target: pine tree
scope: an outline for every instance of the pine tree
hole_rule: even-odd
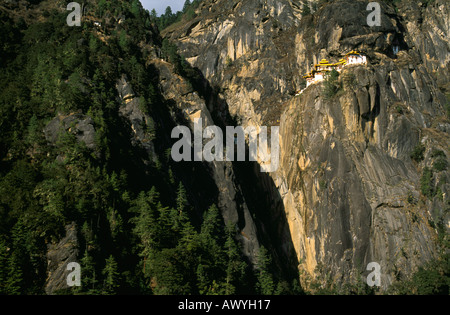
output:
[[[123,51],[127,52],[129,51],[129,47],[128,38],[127,34],[125,30],[122,30],[119,35],[119,45]]]
[[[204,215],[204,219],[201,228],[201,233],[204,238],[213,239],[217,239],[221,234],[222,218],[220,217],[220,213],[216,205],[214,204],[213,204]]]
[[[129,211],[138,214],[130,221],[136,225],[133,231],[140,239],[142,250],[140,255],[144,257],[149,257],[151,250],[158,245],[157,234],[158,236],[158,226],[156,216],[155,205],[158,195],[154,186],[148,193],[142,192],[139,194],[137,199],[133,201],[133,205]]]
[[[166,19],[171,20],[173,16],[172,8],[169,6],[167,6],[167,7],[164,14],[166,18]]]
[[[204,269],[204,267],[202,264],[198,264],[196,272],[197,280],[197,284],[198,292],[202,295],[206,294],[208,291],[208,287],[209,281],[207,278],[207,274]]]
[[[162,247],[172,248],[176,246],[179,238],[182,227],[180,216],[177,210],[168,207],[164,207],[161,203],[158,203],[157,210],[159,214],[158,223],[158,229],[157,233],[159,242]]]
[[[140,15],[141,9],[141,5],[139,1],[140,0],[134,0],[131,5],[131,13],[133,13],[135,17],[138,17]]]
[[[27,142],[32,145],[36,145],[40,138],[39,135],[40,129],[37,117],[36,115],[33,115],[30,120],[28,127],[28,129]]]
[[[91,293],[95,293],[96,284],[98,281],[96,278],[96,273],[93,259],[89,254],[87,250],[86,250],[83,257],[80,262],[81,262],[81,270],[83,271],[82,280],[82,286],[83,290],[84,290]]]
[[[338,92],[341,87],[341,85],[338,79],[339,77],[339,73],[337,70],[333,69],[332,71],[327,74],[324,81],[323,92],[324,95],[326,99],[329,99],[333,97]]]
[[[185,13],[186,13],[189,8],[191,5],[191,4],[190,0],[186,0],[184,4],[182,12]]]
[[[187,200],[186,191],[182,183],[183,182],[180,182],[178,187],[177,194],[177,209],[180,214],[182,213],[185,208],[187,204]]]
[[[118,287],[119,287],[120,275],[118,271],[118,267],[117,263],[112,255],[110,255],[110,256],[107,260],[106,258],[106,263],[105,267],[102,272],[104,279],[103,292],[107,294],[111,294],[115,293]]]
[[[226,232],[225,251],[227,258],[226,272],[225,289],[225,294],[230,295],[235,294],[236,288],[234,284],[241,283],[243,279],[245,274],[246,264],[241,258],[239,249],[234,238],[235,232],[235,228],[234,224],[230,223],[226,227]]]
[[[14,252],[8,259],[8,269],[7,278],[5,282],[5,291],[7,295],[18,295],[22,293],[23,277],[23,273],[18,263],[18,260]]]
[[[152,22],[155,22],[157,19],[157,13],[155,9],[152,9],[150,13],[150,15]]]
[[[267,249],[263,246],[261,246],[258,254],[257,267],[257,281],[258,279],[257,287],[261,295],[269,295],[273,294],[275,286],[272,275],[270,272],[270,268],[271,260],[268,254]]]

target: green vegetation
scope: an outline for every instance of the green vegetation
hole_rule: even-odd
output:
[[[250,294],[257,291],[281,293],[293,292],[283,279],[274,275],[274,267],[267,262],[271,260],[270,252],[263,253],[256,272],[241,252],[236,226],[224,221],[218,209],[213,203],[204,207],[195,207],[189,204],[190,195],[168,157],[170,145],[161,140],[161,116],[169,111],[170,106],[158,92],[158,72],[147,62],[148,50],[141,46],[142,41],[160,46],[163,57],[173,65],[176,72],[188,79],[200,94],[206,95],[201,76],[180,57],[175,46],[166,40],[161,42],[149,23],[153,17],[136,1],[99,1],[93,11],[101,15],[120,13],[127,18],[119,25],[102,24],[101,35],[92,26],[69,27],[65,24],[67,12],[51,11],[39,22],[14,21],[1,10],[0,79],[3,85],[0,94],[0,276],[0,294],[43,294],[47,276],[47,245],[61,240],[65,234],[65,226],[75,221],[80,252],[79,262],[82,269],[82,286],[58,292],[68,294]],[[144,127],[150,140],[155,140],[155,160],[130,142],[131,133],[129,125],[119,113],[122,103],[118,101],[116,82],[125,73],[142,110],[148,117]],[[95,131],[95,148],[89,148],[69,130],[60,129],[55,143],[50,144],[42,130],[58,115],[66,117],[78,112],[92,120]],[[297,283],[295,293],[302,293]],[[76,121],[70,127],[76,129]]]
[[[446,157],[440,157],[436,159],[436,160],[433,164],[433,169],[438,172],[446,170],[448,165],[448,162]]]
[[[162,116],[169,111],[170,104],[159,94],[157,70],[148,62],[149,51],[142,47],[142,43],[151,43],[161,48],[162,57],[173,65],[176,72],[189,80],[195,90],[206,96],[201,76],[184,61],[173,44],[151,31],[151,22],[156,20],[161,29],[176,21],[169,9],[161,19],[141,8],[139,1],[100,0],[93,8],[99,19],[108,13],[125,15],[125,21],[113,27],[104,22],[100,35],[89,26],[69,28],[66,24],[66,12],[48,11],[45,18],[33,22],[15,21],[0,9],[0,81],[3,85],[0,94],[0,246],[0,294],[43,294],[47,276],[47,252],[49,244],[56,243],[64,237],[66,225],[74,222],[77,230],[80,263],[82,270],[82,286],[58,293],[86,294],[304,294],[296,279],[289,283],[275,272],[271,251],[261,246],[254,269],[243,255],[236,226],[223,220],[219,210],[212,201],[203,206],[193,205],[191,192],[183,184],[183,179],[170,162],[170,148],[161,132]],[[130,127],[119,111],[124,105],[117,98],[116,80],[126,74],[139,102],[140,109],[150,118],[145,122],[149,140],[154,140],[156,156],[153,160],[140,147],[132,145]],[[79,113],[92,119],[95,130],[95,148],[89,148],[68,130],[61,130],[51,145],[42,131],[56,117],[68,116]],[[440,264],[434,269],[425,269],[414,279],[423,284],[417,292],[443,292],[448,271]],[[338,76],[332,73],[329,79],[329,93],[335,95],[339,87]],[[428,169],[424,176],[424,194],[431,191],[432,170]],[[191,16],[200,1],[186,2],[184,13]],[[438,152],[435,159],[445,158]]]
[[[270,272],[270,268],[271,260],[268,256],[267,250],[262,246],[259,251],[257,265],[257,277],[258,281],[257,283],[257,287],[259,294],[265,295],[269,295],[273,294],[274,290],[274,282],[273,277]]]
[[[420,179],[420,187],[422,194],[430,199],[434,196],[433,181],[433,172],[430,168],[426,167],[423,170],[422,175]]]
[[[448,204],[446,209],[436,225],[432,220],[428,223],[438,231],[438,247],[439,251],[437,259],[433,259],[423,266],[419,267],[417,271],[410,276],[407,276],[403,279],[394,283],[388,290],[387,294],[408,295],[450,295],[450,257],[449,253],[450,243],[449,235],[446,230],[444,219],[449,210]]]
[[[334,97],[342,87],[341,83],[339,80],[339,72],[334,69],[328,73],[325,78],[322,91],[325,98],[326,99],[330,99]]]
[[[448,165],[448,161],[446,156],[444,152],[441,150],[434,149],[431,154],[431,156],[434,160],[433,165],[433,169],[438,172],[446,170]]]
[[[188,21],[196,17],[195,11],[202,1],[203,0],[194,0],[191,2],[190,0],[186,0],[183,7],[182,11],[176,12],[178,13],[173,13],[172,8],[169,6],[166,8],[165,13],[158,17],[156,11],[153,9],[150,14],[153,20],[156,24],[160,31],[175,23],[180,22],[184,15]]]
[[[226,59],[225,63],[225,67],[229,68],[230,67],[233,65],[233,61],[230,56],[227,56]]]
[[[308,3],[304,1],[302,3],[302,7],[301,14],[302,16],[306,16],[311,14],[311,8],[310,8]]]
[[[414,149],[411,153],[410,155],[411,159],[412,159],[417,162],[423,161],[424,157],[424,154],[426,149],[424,145],[420,143],[416,145]]]

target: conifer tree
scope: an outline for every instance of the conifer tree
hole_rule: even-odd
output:
[[[226,231],[225,252],[227,256],[226,272],[225,289],[225,294],[230,295],[235,294],[236,288],[234,284],[242,282],[245,274],[246,264],[241,258],[239,249],[234,238],[235,232],[235,228],[234,224],[230,223],[226,226]]]
[[[182,12],[185,13],[186,13],[189,8],[191,5],[191,4],[190,0],[186,0],[184,4]]]
[[[263,246],[261,246],[258,254],[257,267],[257,281],[258,279],[257,287],[261,295],[272,295],[275,287],[272,274],[271,275],[270,268],[271,260],[268,254],[267,249]]]
[[[167,19],[170,20],[172,18],[173,14],[171,6],[167,6],[164,14]]]
[[[150,15],[152,22],[156,21],[157,19],[157,13],[155,9],[152,9],[150,13]]]
[[[204,269],[204,267],[201,263],[199,264],[198,264],[196,272],[197,280],[197,287],[200,294],[203,295],[207,293],[208,289],[208,284],[209,282],[207,278],[207,274]]]
[[[140,254],[144,257],[149,257],[151,250],[157,246],[157,239],[158,227],[156,219],[155,203],[158,195],[154,187],[147,193],[141,192],[138,197],[133,203],[133,207],[129,210],[137,214],[131,221],[135,224],[134,233],[140,238],[142,250]]]
[[[118,266],[116,261],[112,255],[111,254],[107,260],[106,258],[106,263],[105,267],[102,272],[104,279],[103,291],[107,294],[111,294],[115,293],[118,287],[119,287],[120,275],[118,271]]]
[[[182,213],[186,206],[187,202],[186,190],[185,189],[182,183],[183,182],[180,182],[178,187],[177,194],[177,209],[180,214]]]
[[[8,295],[18,295],[22,293],[23,273],[18,263],[19,262],[14,252],[8,259],[8,269],[7,278],[5,282],[5,293]]]
[[[201,227],[201,234],[205,237],[203,238],[217,239],[220,234],[221,225],[222,225],[220,214],[218,209],[216,205],[214,204],[205,212],[204,216],[204,220]]]
[[[133,13],[137,18],[140,15],[141,7],[139,0],[133,0],[133,1],[131,5],[131,13]]]
[[[82,289],[88,292],[94,293],[96,288],[96,284],[98,281],[96,278],[96,273],[93,259],[89,254],[87,250],[86,250],[83,257],[80,262],[81,262],[81,270],[83,271],[82,278]]]

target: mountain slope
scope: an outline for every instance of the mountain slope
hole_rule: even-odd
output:
[[[362,294],[383,293],[448,294],[449,146],[449,40],[448,5],[444,0],[424,1],[421,5],[408,0],[382,2],[381,27],[368,27],[366,1],[205,0],[195,4],[195,14],[190,12],[160,33],[156,25],[162,23],[143,10],[139,1],[84,1],[82,27],[67,27],[67,0],[8,0],[0,5],[0,77],[3,86],[0,101],[0,294],[285,294],[326,293]],[[202,118],[204,126],[263,126],[280,126],[280,167],[274,173],[261,173],[259,162],[176,162],[171,158],[172,130],[178,125],[188,126],[193,133],[195,118]],[[335,78],[305,88],[304,74],[324,57],[333,63],[355,48],[368,56],[368,64],[348,66]],[[381,268],[381,289],[367,287],[368,263],[377,262]],[[79,262],[82,272],[81,287],[67,287],[68,263]]]
[[[213,86],[217,87],[218,96],[226,105],[212,107],[212,111],[226,110],[239,124],[263,126],[280,125],[281,165],[278,172],[270,174],[276,187],[270,186],[264,188],[273,199],[269,213],[284,213],[288,224],[280,222],[279,229],[288,231],[286,242],[294,245],[300,271],[305,270],[302,283],[306,285],[314,279],[328,279],[339,289],[339,283],[361,283],[367,275],[366,267],[371,261],[381,264],[383,290],[398,279],[407,279],[428,261],[439,258],[442,250],[440,239],[448,234],[448,178],[449,118],[448,114],[449,46],[448,4],[444,1],[430,1],[420,6],[414,1],[397,1],[395,5],[382,3],[381,26],[370,28],[367,24],[367,1],[308,1],[312,14],[304,10],[305,1],[274,1],[205,1],[197,11],[198,17],[180,26],[167,28],[162,34],[177,45],[180,52],[193,67],[198,67]],[[293,94],[305,87],[301,77],[324,57],[334,63],[351,50],[359,50],[368,56],[369,65],[348,67],[341,74],[337,84],[339,90],[336,95],[325,95],[321,85],[312,85],[299,96]]]
[[[72,293],[91,294],[139,293],[148,294],[231,294],[265,292],[302,292],[298,285],[293,287],[270,265],[271,257],[258,240],[254,221],[235,181],[231,164],[216,165],[212,163],[175,163],[170,158],[170,150],[174,142],[170,137],[172,129],[179,123],[187,123],[191,114],[197,112],[207,116],[205,82],[201,75],[181,60],[172,46],[162,40],[148,13],[144,11],[138,1],[89,1],[84,4],[82,27],[69,27],[66,23],[68,1],[8,1],[0,7],[2,16],[1,80],[4,85],[0,99],[1,119],[0,240],[1,293],[10,294]],[[80,263],[82,272],[81,287],[68,288],[66,266],[72,262]]]

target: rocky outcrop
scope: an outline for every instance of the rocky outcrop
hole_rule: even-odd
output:
[[[233,223],[239,230],[239,240],[243,246],[242,250],[246,257],[253,263],[255,263],[260,244],[258,239],[256,226],[252,216],[248,208],[234,173],[233,167],[231,162],[224,162],[215,161],[211,162],[201,162],[199,167],[204,168],[206,172],[216,187],[216,204],[221,211],[225,224]],[[193,133],[195,119],[201,119],[203,128],[210,126],[215,125],[214,121],[205,101],[197,92],[193,90],[191,84],[181,76],[176,74],[172,65],[160,59],[154,59],[152,62],[159,74],[161,92],[165,100],[174,106],[171,111],[173,115],[172,120],[181,125],[187,125]],[[202,187],[203,192],[199,199],[207,197],[207,190]],[[194,186],[195,184],[186,185],[188,188]],[[209,140],[203,139],[203,145]],[[180,170],[180,173],[186,173],[186,170]],[[200,175],[196,180],[201,180]]]
[[[151,55],[147,61],[158,75],[159,89],[162,98],[158,100],[159,104],[153,104],[154,112],[146,112],[145,100],[136,95],[127,77],[124,75],[115,83],[120,103],[119,113],[130,128],[131,141],[134,146],[138,146],[145,149],[148,154],[146,164],[155,163],[158,158],[155,147],[155,142],[174,141],[170,137],[171,131],[177,124],[189,126],[193,133],[195,119],[201,118],[204,127],[215,125],[205,100],[192,87],[191,83],[183,77],[177,74],[173,65],[157,57],[157,53]],[[192,198],[190,202],[194,205],[197,211],[202,212],[214,202],[221,211],[225,224],[232,223],[239,229],[238,238],[242,245],[242,250],[249,261],[255,263],[260,244],[258,239],[256,226],[234,174],[232,162],[199,162],[188,165],[176,162],[173,169],[184,185]],[[156,139],[155,129],[159,130],[160,139]],[[169,114],[164,110],[157,109],[168,108]],[[151,49],[151,47],[143,47],[143,49]]]
[[[369,27],[367,21],[366,1],[335,1],[321,5],[316,1],[308,1],[314,14],[302,16],[300,1],[239,1],[219,0],[204,2],[198,10],[199,17],[179,27],[168,28],[163,34],[177,44],[180,52],[192,66],[199,68],[211,85],[217,87],[219,98],[227,105],[209,104],[208,109],[216,115],[229,113],[241,126],[265,126],[280,125],[281,165],[268,182],[260,178],[262,188],[270,195],[271,207],[265,211],[273,214],[276,233],[284,236],[285,244],[293,245],[304,285],[308,285],[309,280],[331,278],[334,283],[350,282],[360,283],[368,262],[378,262],[382,269],[382,285],[384,290],[397,278],[408,275],[437,255],[435,222],[442,221],[448,226],[448,170],[434,170],[430,185],[436,193],[428,197],[423,195],[420,182],[424,168],[433,168],[433,151],[440,150],[447,161],[449,154],[449,121],[445,110],[446,98],[444,94],[449,72],[449,42],[448,3],[438,0],[425,4],[401,4],[398,9],[382,3],[381,26]],[[353,48],[362,51],[368,56],[369,66],[348,66],[340,75],[341,90],[330,99],[324,97],[321,85],[310,86],[299,98],[293,95],[303,86],[301,76],[323,57],[335,62]],[[424,160],[411,160],[411,153],[419,143],[425,147]],[[288,261],[289,245],[282,252]],[[284,213],[286,221],[281,220],[280,212]],[[266,183],[274,182],[276,188]]]
[[[67,115],[60,114],[52,120],[49,123],[44,129],[44,133],[46,138],[48,142],[54,145],[56,144],[62,132],[68,132],[74,135],[78,141],[85,143],[87,148],[92,149],[96,149],[95,138],[95,132],[94,123],[91,117],[82,114],[76,113],[72,113]]]
[[[145,104],[142,104],[146,101],[136,96],[126,75],[122,75],[122,77],[116,81],[116,85],[119,101],[121,105],[119,111],[120,115],[125,118],[131,129],[132,136],[130,140],[133,145],[138,145],[145,149],[151,161],[156,161],[157,157],[154,149],[154,145],[152,141],[155,137],[154,132],[154,122],[150,115],[144,112]]]
[[[411,160],[410,155],[416,145],[422,141],[427,123],[420,110],[420,106],[433,107],[420,101],[400,103],[405,107],[401,114],[395,104],[400,100],[391,88],[396,85],[410,92],[411,88],[400,82],[418,82],[422,80],[401,80],[402,73],[407,77],[411,74],[395,68],[394,64],[386,63],[375,68],[360,66],[344,70],[343,76],[349,73],[355,75],[356,86],[345,88],[342,95],[328,101],[320,97],[321,91],[320,86],[307,89],[302,97],[293,99],[281,119],[281,168],[275,177],[279,187],[287,187],[283,200],[295,246],[301,265],[312,276],[318,271],[332,274],[335,281],[347,282],[358,278],[370,261],[378,262],[382,268],[382,284],[385,289],[399,274],[408,275],[428,260],[436,257],[435,232],[429,223],[432,218],[428,200],[416,203],[411,200],[420,200],[420,168]],[[441,138],[434,136],[428,147],[448,146],[448,134],[441,133]],[[443,209],[448,201],[444,200],[438,206]],[[432,116],[444,115],[441,109]]]
[[[67,284],[67,276],[71,273],[67,269],[67,265],[73,262],[77,262],[79,249],[78,248],[78,240],[75,222],[66,226],[66,235],[59,242],[48,246],[47,257],[48,264],[47,269],[47,273],[48,277],[46,281],[45,290],[47,295],[57,294],[57,291],[70,288]]]
[[[450,81],[449,56],[450,44],[449,40],[450,28],[449,12],[450,8],[447,1],[438,0],[427,4],[423,2],[403,2],[399,4],[398,15],[404,20],[405,34],[405,40],[408,44],[419,57],[419,62],[432,73],[438,85],[447,88]]]

